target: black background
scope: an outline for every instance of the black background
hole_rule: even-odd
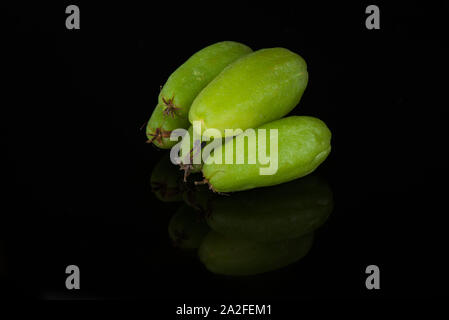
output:
[[[8,9],[3,62],[6,66],[3,103],[1,109],[3,180],[7,187],[3,193],[0,253],[3,289],[8,298],[146,298],[179,302],[274,301],[279,299],[318,298],[401,298],[434,297],[443,294],[445,271],[443,263],[447,250],[443,242],[444,219],[447,214],[447,102],[438,98],[448,84],[442,62],[447,58],[447,33],[443,32],[449,6],[409,2],[379,5],[381,14],[381,30],[366,30],[365,23],[367,3],[296,3],[255,4],[214,2],[156,5],[79,3],[81,14],[81,30],[65,30],[65,5],[19,5]],[[161,205],[150,191],[149,180],[152,168],[163,153],[145,142],[146,138],[140,127],[150,115],[157,101],[159,87],[175,69],[193,53],[210,44],[222,40],[240,41],[254,49],[281,46],[298,53],[307,61],[310,80],[300,104],[292,113],[319,117],[327,123],[333,134],[332,153],[319,170],[332,186],[335,199],[335,210],[325,226],[320,229],[311,252],[299,263],[265,275],[237,279],[215,276],[207,272],[194,256],[181,254],[170,245],[166,226],[177,205]],[[65,290],[65,266],[76,263],[81,269],[81,291]],[[368,291],[365,287],[365,267],[371,264],[379,265],[381,272],[381,290]]]

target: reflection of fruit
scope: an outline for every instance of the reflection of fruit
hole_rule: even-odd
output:
[[[207,215],[211,214],[211,210],[210,203],[211,200],[214,196],[213,192],[210,191],[208,186],[204,185],[199,185],[188,189],[184,192],[183,197],[184,202],[191,207],[207,216]]]
[[[219,130],[224,138],[230,134],[225,135],[225,129],[241,129],[254,128],[266,123],[280,118],[288,113],[298,104],[307,84],[308,76],[306,63],[302,57],[284,48],[263,49],[247,55],[238,60],[226,68],[200,92],[193,102],[189,114],[189,120],[193,125],[193,121],[202,121],[202,131],[208,128],[214,128]],[[210,136],[206,132],[204,136]]]
[[[151,188],[152,192],[156,195],[158,199],[165,202],[182,201],[183,186],[182,183],[182,175],[177,166],[173,165],[171,162],[169,152],[160,159],[160,160],[155,166],[152,172],[151,179]]]
[[[175,246],[185,249],[195,249],[199,247],[201,242],[205,236],[210,230],[202,216],[192,208],[191,208],[186,205],[182,205],[172,217],[169,223],[168,230],[170,238]]]
[[[257,129],[266,129],[268,133],[272,129],[277,129],[277,153],[271,157],[270,164],[261,165],[259,153],[260,145],[255,148],[249,148],[244,142],[246,136],[240,135],[230,140],[218,150],[213,151],[216,158],[221,151],[222,164],[210,163],[205,163],[202,170],[205,180],[217,192],[228,192],[246,190],[259,187],[276,185],[302,177],[314,171],[326,158],[330,152],[331,148],[330,142],[331,138],[331,132],[323,121],[313,117],[303,116],[290,116],[261,126]],[[245,145],[244,157],[248,158],[248,153],[252,150],[251,158],[257,159],[256,164],[244,163],[236,163],[236,144]],[[227,143],[233,143],[234,153],[234,160],[232,164],[225,164],[225,151]],[[268,166],[276,166],[277,171],[270,174],[261,175],[260,169],[266,170]],[[266,139],[266,154],[270,156],[270,146],[271,132],[270,137]],[[256,142],[259,138],[259,132],[255,130]]]
[[[224,41],[209,46],[199,51],[193,55],[183,64],[171,74],[161,91],[158,98],[158,103],[148,123],[146,130],[147,136],[150,142],[161,148],[170,148],[177,142],[169,140],[170,131],[180,128],[186,128],[189,126],[188,115],[192,102],[201,90],[225,68],[228,64],[253,51],[248,47],[240,43],[229,41]]]
[[[224,236],[212,231],[205,237],[199,249],[199,258],[208,270],[214,273],[226,275],[250,275],[262,273],[278,269],[288,265],[299,260],[307,254],[313,242],[313,234],[309,234],[299,238],[291,239],[280,242],[264,244],[241,239],[240,238]]]
[[[333,202],[331,189],[326,183],[313,175],[284,184],[268,188],[262,188],[234,194],[230,196],[216,196],[207,204],[211,211],[207,218],[207,223],[214,230],[224,235],[243,238],[259,242],[273,242],[295,238],[314,231],[324,223],[333,209]]]

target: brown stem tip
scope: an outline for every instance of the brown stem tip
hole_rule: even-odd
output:
[[[165,105],[165,108],[163,112],[163,114],[167,116],[168,115],[173,117],[171,118],[175,118],[176,110],[182,109],[181,108],[174,105],[174,96],[170,99],[164,99],[166,98],[162,97],[162,100]]]
[[[155,132],[153,133],[148,133],[149,136],[151,136],[153,137],[145,142],[147,143],[151,143],[156,140],[159,144],[162,144],[162,138],[169,138],[170,136],[172,131],[164,131],[164,130],[160,128],[156,128]]]
[[[215,190],[215,189],[209,181],[209,180],[205,178],[201,181],[194,181],[195,185],[200,185],[207,184],[210,190],[214,191],[213,192],[218,194],[221,195],[229,196],[229,194],[227,193],[219,192]]]

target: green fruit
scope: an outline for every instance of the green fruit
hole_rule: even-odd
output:
[[[252,51],[250,48],[240,43],[229,41],[222,41],[214,44],[202,49],[189,58],[188,60],[172,73],[161,90],[158,99],[158,103],[147,125],[146,132],[149,142],[153,142],[157,146],[161,148],[170,148],[177,142],[169,140],[170,132],[176,129],[189,127],[188,115],[192,102],[202,89],[220,73],[226,66]]]
[[[280,242],[264,244],[233,237],[224,236],[212,231],[204,239],[198,251],[199,257],[201,261],[209,271],[217,274],[237,276],[258,274],[278,269],[293,263],[304,257],[308,252],[313,242],[313,234],[309,234],[299,238],[291,239]]]
[[[208,205],[211,211],[207,216],[207,223],[214,231],[227,236],[242,238],[258,242],[275,242],[299,237],[314,231],[326,221],[333,209],[332,191],[326,182],[314,176],[310,176],[287,183],[272,187],[256,189],[245,192],[236,193],[228,197],[219,196],[212,199]]]
[[[266,129],[267,136],[271,129],[277,129],[278,139],[271,139],[275,136],[270,131],[270,138],[266,138],[266,152],[270,158],[270,164],[262,165],[256,148],[248,148],[246,144],[244,151],[245,158],[253,158],[258,160],[255,164],[247,163],[236,163],[236,145],[244,143],[245,135],[242,134],[230,140],[220,148],[214,150],[206,161],[215,158],[222,159],[221,164],[215,163],[204,163],[202,170],[206,182],[217,192],[231,192],[251,189],[259,187],[276,185],[302,177],[314,171],[326,158],[331,150],[331,133],[326,124],[317,118],[306,116],[291,116],[260,126],[255,133],[255,141],[259,141],[259,129]],[[234,160],[232,164],[225,164],[225,151],[228,143],[233,143],[233,151]],[[277,153],[271,157],[271,152],[277,148]],[[262,148],[258,144],[257,149]]]
[[[184,191],[182,181],[182,175],[178,167],[172,164],[170,158],[170,153],[166,153],[158,162],[153,169],[151,176],[151,190],[161,201],[168,202],[182,201],[182,195]]]
[[[202,123],[201,130],[206,137],[210,135],[203,131],[210,128],[218,129],[224,137],[235,135],[226,133],[224,129],[241,129],[254,128],[271,121],[281,118],[293,109],[299,102],[308,82],[308,76],[306,63],[302,57],[284,48],[273,48],[260,50],[245,56],[227,67],[212,81],[208,84],[194,100],[189,113],[189,121],[193,124],[194,120]]]
[[[185,249],[195,249],[199,247],[203,239],[210,230],[202,216],[192,208],[191,208],[186,205],[182,205],[172,217],[169,223],[168,230],[169,236],[175,246]]]

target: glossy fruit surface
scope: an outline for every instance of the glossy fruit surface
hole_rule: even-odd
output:
[[[254,128],[271,121],[281,118],[289,112],[298,104],[307,85],[308,76],[306,63],[302,57],[284,48],[272,48],[259,50],[243,57],[227,67],[212,81],[203,89],[195,99],[189,112],[189,122],[200,121],[202,124],[202,131],[209,128],[219,129],[223,137],[231,135],[225,133],[225,129],[241,129]]]

